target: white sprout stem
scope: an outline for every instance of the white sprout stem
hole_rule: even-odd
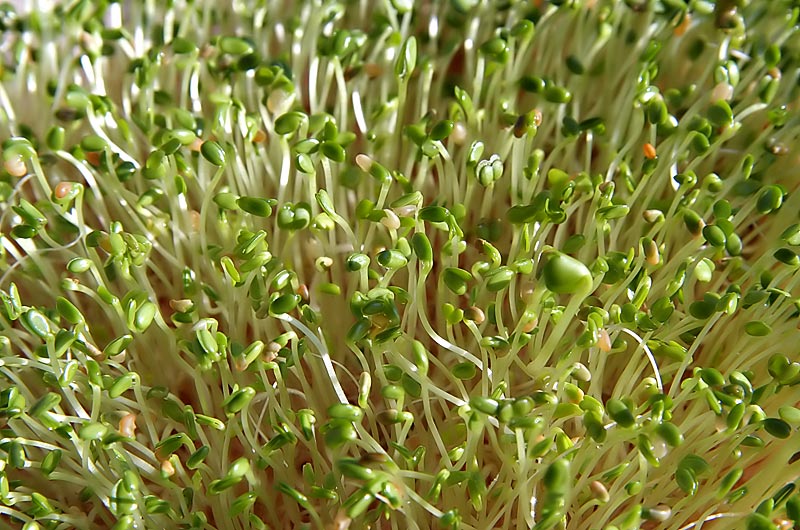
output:
[[[341,403],[347,404],[349,402],[332,364],[330,355],[324,343],[324,338],[319,337],[300,321],[289,315],[283,314],[276,317],[290,324],[300,330],[314,345],[317,349],[321,357],[337,397]]]
[[[664,390],[659,368],[655,358],[652,352],[643,339],[633,331],[623,326],[609,326],[609,330],[617,330],[630,336],[640,345],[646,356],[653,370],[657,386],[657,387],[662,394]]]
[[[475,356],[464,349],[446,340],[434,331],[428,319],[426,310],[420,309],[419,314],[422,325],[428,335],[440,346],[473,363],[481,371],[486,371],[487,376],[491,378],[491,371],[488,367],[484,367],[482,361]],[[419,300],[425,300],[424,289],[421,279],[417,285],[417,292]]]

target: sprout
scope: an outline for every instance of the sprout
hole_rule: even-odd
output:
[[[81,2],[16,2],[0,10],[4,52],[0,88],[0,329],[0,514],[13,528],[280,528],[348,529],[374,527],[525,528],[787,528],[800,525],[795,431],[800,425],[800,363],[794,352],[800,309],[797,162],[797,2],[572,1],[500,2],[248,2]]]

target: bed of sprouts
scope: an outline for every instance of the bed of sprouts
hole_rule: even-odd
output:
[[[49,529],[509,529],[629,530],[639,528],[784,530],[800,526],[799,446],[800,199],[798,2],[787,0],[434,0],[92,1],[50,2],[32,0],[0,5],[0,140],[0,528]]]

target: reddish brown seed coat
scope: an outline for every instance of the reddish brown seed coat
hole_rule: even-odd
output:
[[[66,181],[62,181],[55,187],[54,192],[54,196],[58,199],[62,199],[66,197],[72,190],[73,183]]]

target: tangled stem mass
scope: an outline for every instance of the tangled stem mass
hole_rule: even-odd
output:
[[[800,366],[798,359],[800,195],[797,191],[800,44],[797,2],[788,0],[491,0],[125,1],[75,1],[0,7],[0,138],[4,141],[0,202],[0,528],[232,529],[285,528],[635,529],[780,529],[800,526],[800,499],[795,493]]]

